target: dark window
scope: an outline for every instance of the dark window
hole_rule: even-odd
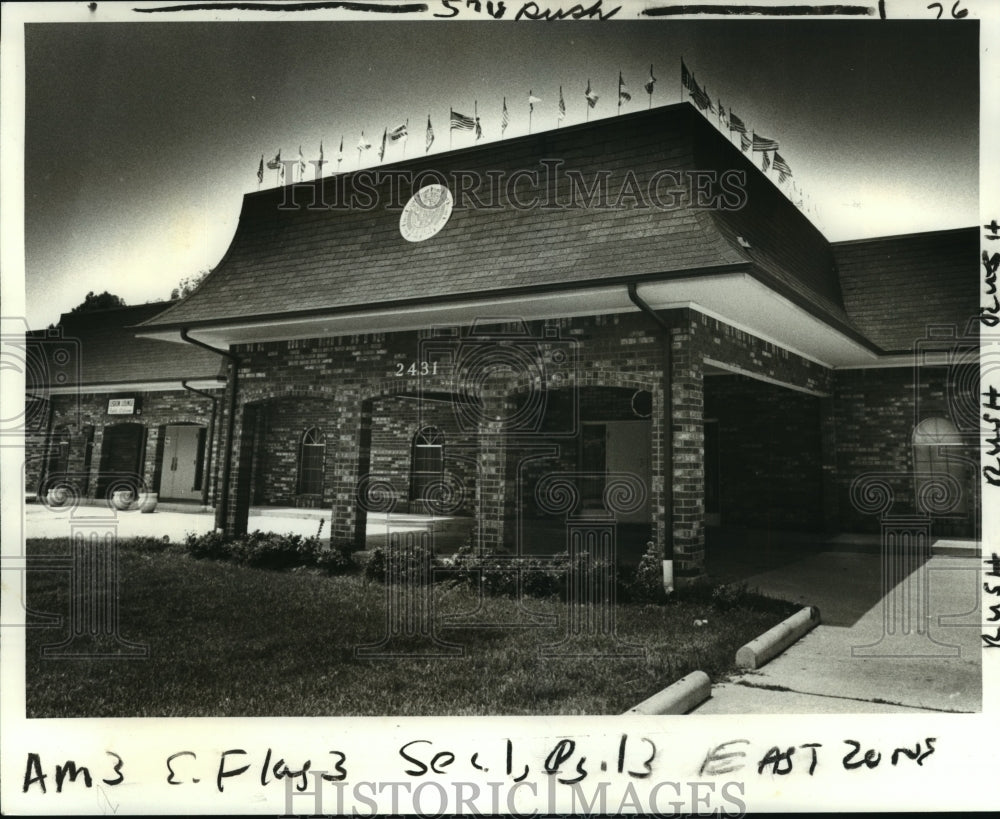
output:
[[[300,445],[299,460],[298,493],[303,494],[321,495],[323,490],[324,465],[325,457],[325,440],[319,429],[314,427],[309,429],[303,434]]]
[[[444,468],[444,434],[436,427],[430,426],[423,428],[416,433],[413,440],[411,466],[411,500],[419,500],[428,486],[442,477]]]

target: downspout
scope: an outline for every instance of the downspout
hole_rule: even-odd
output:
[[[669,323],[638,295],[636,283],[628,283],[628,293],[630,300],[660,328],[663,352],[662,375],[662,392],[664,405],[663,434],[663,471],[664,479],[665,541],[662,561],[663,583],[664,589],[668,594],[673,592],[674,586],[673,553],[673,450],[672,365],[672,343]]]
[[[230,397],[225,446],[225,456],[223,462],[222,483],[216,517],[216,528],[225,529],[229,510],[229,488],[231,476],[232,450],[234,432],[239,358],[228,350],[216,348],[189,336],[187,328],[182,328],[180,334],[182,340],[209,351],[225,357],[229,362],[229,373],[228,386]]]
[[[207,450],[205,458],[202,492],[202,502],[203,512],[208,506],[209,484],[211,480],[215,426],[217,414],[218,402],[217,396],[189,386],[186,380],[182,380],[181,384],[184,389],[209,399],[212,401],[212,410],[209,422],[207,438]]]

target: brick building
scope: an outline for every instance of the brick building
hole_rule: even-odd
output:
[[[563,551],[563,528],[584,520],[611,521],[623,541],[653,539],[681,579],[703,573],[706,526],[723,525],[822,532],[878,531],[879,519],[854,482],[871,474],[893,498],[892,513],[931,514],[938,532],[974,536],[977,527],[975,423],[969,434],[968,399],[978,390],[972,368],[976,338],[965,338],[967,321],[977,313],[975,229],[831,244],[744,153],[686,103],[245,195],[237,231],[223,260],[193,294],[153,315],[134,318],[140,339],[197,359],[205,378],[227,367],[212,469],[218,482],[217,524],[231,534],[244,531],[252,504],[329,508],[332,542],[363,546],[368,512],[389,510],[470,516],[479,548],[520,550],[546,532],[553,552]],[[145,393],[146,430],[181,422],[166,414],[149,421],[153,393]],[[143,474],[162,481],[162,467],[147,449]]]
[[[168,304],[152,304],[63,315],[56,329],[32,333],[28,342],[34,346],[40,373],[29,381],[28,409],[29,429],[26,442],[26,489],[45,497],[51,487],[65,486],[81,499],[104,499],[116,489],[129,488],[156,492],[165,500],[204,505],[213,503],[215,488],[213,462],[219,401],[225,382],[217,355],[192,347],[185,348],[135,336],[134,326],[159,314]]]

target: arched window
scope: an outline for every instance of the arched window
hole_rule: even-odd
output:
[[[321,495],[323,490],[324,465],[325,457],[325,438],[318,428],[313,427],[306,430],[302,437],[299,450],[298,493],[304,494]]]
[[[961,450],[953,449],[961,446],[963,442],[957,429],[951,421],[943,417],[933,417],[922,420],[914,429],[913,440],[914,472],[932,475],[947,474],[956,479],[963,491],[959,503],[954,512],[963,512],[967,510],[966,485],[966,465],[960,460]],[[921,484],[928,479],[919,477],[916,489],[919,495],[921,488]]]
[[[441,478],[444,470],[444,435],[437,427],[429,426],[421,429],[414,435],[412,446],[410,494],[411,500],[418,500],[422,497],[425,487],[432,482]]]

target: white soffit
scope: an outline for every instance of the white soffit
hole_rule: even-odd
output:
[[[595,287],[532,295],[509,296],[450,303],[432,303],[299,318],[280,317],[189,329],[192,338],[224,350],[234,344],[425,329],[434,326],[469,326],[478,319],[515,318],[530,320],[636,312],[625,284]],[[745,272],[643,283],[636,288],[640,297],[656,310],[689,307],[825,366],[856,366],[877,361],[875,353],[765,286]],[[139,330],[136,335],[180,342],[178,330]]]

